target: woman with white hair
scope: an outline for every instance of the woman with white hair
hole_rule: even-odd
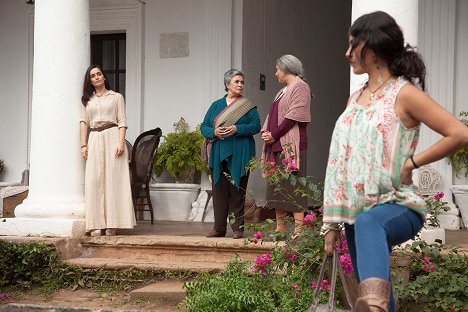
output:
[[[246,168],[251,158],[255,156],[255,142],[252,136],[260,132],[260,119],[255,105],[242,95],[244,87],[244,75],[240,70],[232,69],[226,72],[224,76],[224,83],[227,94],[217,101],[213,102],[206,114],[201,127],[202,134],[209,142],[210,147],[207,151],[208,165],[211,171],[213,196],[214,216],[215,221],[213,230],[208,233],[206,237],[224,237],[226,234],[228,213],[232,212],[235,219],[231,225],[234,240],[243,238],[244,212],[245,197],[249,173]]]
[[[297,177],[307,176],[307,125],[311,120],[310,106],[311,100],[310,88],[304,79],[304,71],[301,61],[293,55],[283,55],[276,61],[276,71],[275,75],[280,83],[285,85],[276,95],[270,107],[269,113],[261,131],[261,137],[264,142],[262,160],[271,162],[273,159],[277,165],[284,161],[289,164],[290,168]],[[286,233],[286,227],[285,218],[288,212],[293,212],[296,227],[293,235],[298,235],[304,219],[304,212],[307,207],[307,197],[294,196],[294,188],[289,182],[283,182],[282,187],[288,194],[294,197],[294,203],[286,198],[283,194],[275,192],[275,187],[267,184],[267,207],[275,209],[276,219],[276,232]]]

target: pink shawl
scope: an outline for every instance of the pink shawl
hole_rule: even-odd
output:
[[[286,118],[300,122],[310,122],[311,120],[310,106],[311,100],[311,96],[310,89],[307,83],[297,76],[293,83],[288,86],[278,105],[278,126]],[[300,165],[299,152],[299,142],[300,138],[299,127],[296,123],[285,135],[280,138],[280,141],[285,153],[285,158],[295,159],[294,160],[298,169]],[[267,144],[263,145],[261,160],[264,161],[268,159],[270,155],[267,151]],[[267,116],[263,126],[261,132],[267,131],[268,120],[269,116]],[[275,98],[281,94],[279,91]],[[287,148],[283,147],[287,144]]]

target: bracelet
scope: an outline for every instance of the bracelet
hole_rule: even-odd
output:
[[[329,232],[333,230],[334,231],[340,231],[341,229],[340,224],[336,223],[323,223],[323,224],[320,230],[320,234],[323,236],[324,236]]]
[[[80,148],[87,147],[86,143],[85,145],[84,143],[83,146],[82,144]]]
[[[412,154],[409,158],[413,165],[415,169],[417,169],[421,167],[419,166],[415,163],[415,162],[413,158],[413,156]]]

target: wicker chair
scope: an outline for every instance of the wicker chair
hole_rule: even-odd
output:
[[[157,128],[144,132],[137,137],[133,146],[130,164],[132,197],[137,220],[140,212],[143,220],[144,220],[144,212],[149,210],[151,218],[151,225],[154,221],[154,214],[150,196],[149,184],[151,179],[153,162],[155,157],[155,152],[159,144],[162,133],[161,128]]]

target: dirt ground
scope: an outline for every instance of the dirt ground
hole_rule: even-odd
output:
[[[143,311],[166,312],[178,312],[183,311],[177,309],[176,304],[171,300],[158,299],[146,300],[137,299],[132,301],[128,293],[101,293],[91,290],[81,289],[74,291],[70,289],[60,289],[51,296],[47,298],[42,295],[31,293],[22,293],[16,303],[27,304],[32,304],[44,306],[65,307],[118,310],[134,310]]]

